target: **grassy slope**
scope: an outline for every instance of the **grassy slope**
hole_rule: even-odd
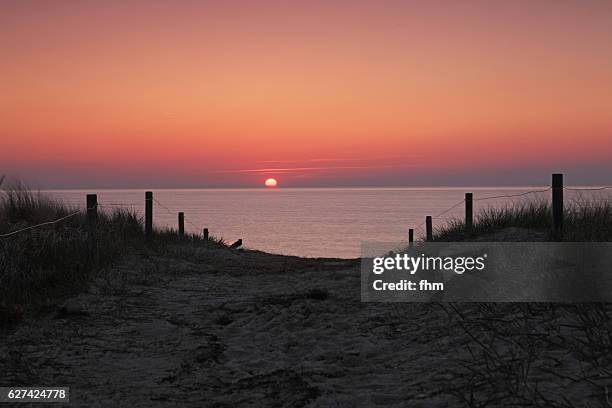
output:
[[[599,303],[583,304],[523,303],[439,304],[447,312],[452,322],[473,340],[467,346],[470,356],[458,358],[453,372],[456,379],[447,389],[466,406],[478,406],[482,407],[506,405],[527,406],[575,407],[580,400],[592,406],[610,406],[610,386],[605,384],[612,380],[612,305]],[[490,241],[551,241],[551,206],[542,202],[526,202],[518,205],[499,208],[489,208],[479,212],[472,229],[468,232],[463,221],[455,219],[434,234],[434,240],[450,242],[479,240]],[[608,202],[581,201],[572,203],[565,208],[563,240],[569,242],[608,242],[612,240],[612,205]],[[568,384],[561,394],[553,389],[560,384]],[[576,388],[570,392],[569,384]]]
[[[508,228],[518,228],[542,232],[545,239],[550,238],[549,234],[552,228],[551,209],[549,203],[528,201],[524,203],[498,208],[493,207],[484,209],[477,216],[472,231],[468,234],[463,220],[451,220],[447,226],[435,232],[434,239],[438,241],[457,242],[476,238]],[[570,242],[608,242],[612,240],[612,206],[610,202],[581,201],[572,203],[565,208],[564,227],[564,240]]]
[[[117,207],[110,212],[99,210],[95,248],[90,247],[85,212],[81,211],[77,214],[58,223],[22,232],[7,238],[0,238],[0,323],[3,319],[10,319],[13,313],[16,319],[25,304],[43,305],[53,303],[57,298],[83,287],[90,277],[92,272],[108,266],[126,254],[148,246],[158,251],[165,245],[178,240],[175,232],[171,230],[155,231],[154,243],[146,243],[143,236],[143,220],[136,212]],[[34,192],[19,184],[0,190],[0,235],[30,226],[64,217],[80,210],[53,200],[42,194]],[[221,241],[211,238],[209,244],[224,245]],[[196,236],[186,236],[187,241],[201,240]]]

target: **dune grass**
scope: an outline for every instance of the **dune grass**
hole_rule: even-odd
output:
[[[580,304],[528,303],[478,303],[456,304],[449,303],[434,305],[448,312],[449,325],[458,327],[473,340],[464,346],[469,350],[469,357],[458,358],[448,371],[455,380],[447,384],[445,391],[453,395],[466,407],[484,407],[515,406],[572,408],[582,406],[610,406],[610,381],[612,377],[612,305],[603,303]]]
[[[477,407],[501,406],[576,407],[577,395],[566,394],[566,387],[571,386],[582,389],[578,395],[588,395],[594,406],[610,406],[609,381],[612,377],[610,358],[612,351],[612,305],[608,303],[576,304],[532,303],[473,303],[455,304],[435,304],[446,311],[452,324],[457,324],[473,341],[467,346],[470,358],[459,358],[451,373],[456,380],[445,390],[456,397],[464,406]],[[499,208],[486,208],[478,213],[471,231],[467,231],[463,220],[456,219],[434,233],[434,240],[450,242],[477,240],[489,240],[499,232],[517,229],[514,234],[500,235],[502,240],[516,241],[552,240],[552,211],[548,202],[528,201],[523,203]],[[582,200],[571,202],[565,206],[563,240],[569,242],[608,242],[612,240],[612,206],[611,202]]]
[[[149,248],[160,251],[163,246],[179,241],[176,231],[170,229],[154,230],[154,239],[150,242],[145,241],[143,219],[136,211],[122,208],[105,211],[99,209],[95,247],[92,248],[88,235],[86,215],[84,210],[70,206],[29,189],[24,184],[16,183],[0,189],[0,234],[5,234],[35,225],[69,216],[60,222],[24,231],[6,238],[0,238],[0,320],[14,312],[15,306],[52,304],[57,298],[83,288],[93,272],[107,266],[129,252]],[[202,241],[202,237],[187,234],[183,241],[190,242]],[[224,246],[224,241],[210,237],[209,243],[216,246]]]
[[[453,242],[470,240],[508,228],[513,227],[543,232],[546,239],[552,239],[550,234],[552,227],[552,210],[549,203],[542,201],[529,201],[502,207],[489,207],[481,210],[475,218],[473,228],[468,232],[463,219],[451,219],[445,226],[434,232],[434,240],[438,241]],[[596,201],[583,200],[571,202],[565,206],[564,227],[563,240],[570,242],[608,242],[612,240],[612,204],[608,201]]]

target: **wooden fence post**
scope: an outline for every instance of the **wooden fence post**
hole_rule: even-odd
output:
[[[184,214],[183,212],[179,212],[178,215],[178,233],[180,239],[184,238]]]
[[[151,239],[153,234],[152,235],[153,227],[153,192],[147,191],[145,194],[145,236],[147,239]]]
[[[466,229],[467,231],[471,231],[473,226],[473,193],[466,193],[465,196],[465,223]]]
[[[432,221],[432,217],[430,216],[426,216],[426,241],[432,241],[433,239]]]
[[[409,229],[408,233],[408,237],[409,247],[411,247],[413,246],[414,236],[414,231],[413,229]]]
[[[97,209],[98,205],[97,200],[97,194],[87,194],[86,199],[87,224],[88,226],[88,237],[90,248],[91,255],[95,258],[97,257],[96,233],[97,221]]]
[[[203,231],[203,237],[204,241],[208,241],[209,239],[209,232],[208,228],[204,228]]]
[[[563,236],[563,220],[564,216],[563,199],[563,174],[552,174],[552,213],[553,239],[557,240],[561,240]]]

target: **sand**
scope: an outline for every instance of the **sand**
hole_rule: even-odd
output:
[[[470,405],[465,398],[475,392],[483,406],[503,406],[505,381],[512,385],[512,376],[500,380],[499,389],[494,389],[472,371],[488,372],[484,365],[492,363],[481,355],[486,336],[474,339],[448,307],[429,304],[367,304],[360,301],[359,261],[286,257],[245,250],[212,249],[197,245],[180,245],[160,252],[147,251],[132,255],[107,270],[101,271],[86,292],[64,301],[55,308],[31,317],[0,335],[0,378],[3,385],[71,386],[71,406],[104,407],[130,406],[135,407],[179,406],[196,407],[273,406],[346,407],[379,406],[441,407]],[[536,393],[526,387],[524,395],[544,395],[538,402],[551,398],[562,404],[563,399],[601,401],[607,379],[598,378],[596,387],[575,378],[588,369],[569,349],[548,347],[551,356],[556,356],[558,376],[536,368],[548,364],[541,352],[528,370],[526,385],[536,378],[540,385]],[[511,365],[517,359],[513,348],[500,342],[499,351]]]

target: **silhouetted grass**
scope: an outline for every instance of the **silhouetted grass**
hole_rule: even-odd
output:
[[[468,339],[463,347],[469,352],[449,367],[449,373],[455,380],[447,384],[445,390],[457,397],[463,406],[476,407],[518,406],[551,407],[609,406],[609,382],[612,377],[612,316],[611,304],[494,303],[449,304],[437,305],[448,313],[450,326],[457,327],[466,334]]]
[[[466,241],[512,227],[542,232],[544,239],[551,239],[550,233],[552,228],[552,212],[551,207],[548,203],[540,201],[528,201],[526,202],[497,208],[493,207],[483,209],[476,215],[472,231],[467,231],[464,221],[459,219],[452,219],[445,226],[434,232],[434,240],[451,242],[456,241]],[[594,201],[582,200],[571,202],[565,205],[564,229],[563,240],[571,242],[598,241],[608,242],[612,240],[612,203],[605,201]]]
[[[180,242],[174,230],[155,230],[153,242],[149,243],[144,239],[142,218],[133,210],[118,208],[109,212],[99,209],[95,247],[91,247],[88,235],[86,215],[84,209],[77,214],[58,223],[24,231],[6,238],[0,238],[0,327],[3,320],[18,319],[24,304],[49,304],[59,297],[83,287],[93,272],[112,263],[127,252],[148,247],[159,250],[168,244]],[[22,184],[17,183],[0,189],[0,235],[67,216],[80,210],[30,190]],[[195,235],[186,235],[183,242],[195,242],[203,240]],[[211,237],[208,245],[223,246],[223,241]]]
[[[610,304],[500,303],[470,303],[464,304],[440,304],[448,313],[452,323],[458,325],[471,340],[466,346],[470,356],[458,358],[450,373],[456,380],[447,386],[446,391],[456,396],[462,405],[473,407],[520,406],[553,407],[579,407],[587,395],[593,406],[610,406],[609,381],[612,377],[610,356],[612,352],[612,310]],[[463,220],[454,219],[446,226],[435,232],[434,239],[438,241],[465,241],[483,239],[514,241],[551,240],[552,218],[551,206],[547,202],[528,201],[524,203],[498,208],[486,208],[479,212],[471,231],[467,231]],[[612,238],[612,202],[582,200],[566,203],[563,240],[571,242],[609,242]],[[494,235],[510,228],[518,229],[513,233]]]

